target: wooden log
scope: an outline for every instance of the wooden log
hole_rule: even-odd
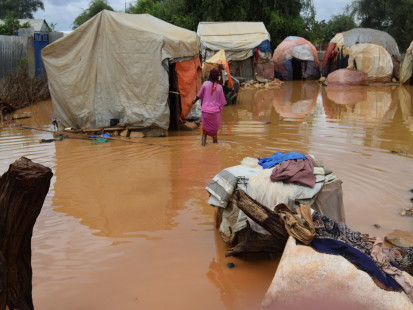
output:
[[[248,226],[237,233],[236,239],[234,243],[235,246],[227,250],[226,257],[233,256],[242,257],[246,259],[255,258],[274,258],[279,257],[283,250],[283,248],[272,235],[266,235],[257,233]]]
[[[236,190],[231,198],[238,208],[244,212],[251,219],[269,232],[272,236],[274,240],[274,247],[275,247],[282,252],[289,236],[284,226],[281,222],[279,216],[275,212],[264,206],[247,195],[244,191]]]
[[[40,212],[45,198],[49,189],[50,181],[53,174],[51,169],[35,163],[24,157],[22,157],[10,165],[9,169],[0,179],[0,310],[11,309],[29,310],[33,309],[32,292],[31,244],[32,231],[37,218]]]

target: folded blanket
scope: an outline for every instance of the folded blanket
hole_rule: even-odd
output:
[[[212,205],[225,208],[227,205],[230,197],[236,188],[246,191],[249,177],[258,173],[262,171],[261,167],[256,168],[248,167],[242,165],[238,165],[223,170],[216,175],[206,187],[206,189],[211,195],[208,203]]]

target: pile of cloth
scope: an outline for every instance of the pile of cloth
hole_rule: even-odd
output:
[[[222,208],[222,220],[219,224],[219,230],[224,241],[230,243],[235,239],[237,232],[248,227],[257,233],[265,235],[270,234],[236,207],[228,204],[235,190],[242,190],[252,198],[271,210],[281,203],[288,205],[293,209],[297,208],[300,204],[310,205],[316,210],[339,221],[345,221],[343,207],[341,181],[319,160],[313,156],[295,152],[284,153],[277,152],[269,157],[261,158],[255,158],[247,157],[242,160],[240,165],[227,168],[218,173],[205,188],[211,196],[208,201],[210,205]]]
[[[335,221],[311,209],[309,206],[301,205],[293,211],[284,205],[278,205],[276,209],[282,220],[289,235],[295,238],[298,244],[304,244],[310,246],[317,252],[335,255],[339,255],[345,258],[359,269],[367,273],[373,280],[376,285],[385,290],[392,291],[404,291],[413,303],[413,283],[401,272],[404,271],[413,276],[413,248],[397,248],[399,247],[388,248],[384,247],[384,241],[380,238],[371,236],[351,229],[344,223]]]
[[[373,281],[371,285],[387,291],[404,293],[413,303],[413,248],[385,247],[382,239],[350,229],[344,222],[341,186],[341,181],[320,161],[313,156],[294,152],[286,153],[277,152],[269,157],[260,159],[244,158],[240,165],[225,169],[216,175],[206,188],[210,195],[208,203],[222,211],[218,225],[223,240],[232,245],[241,239],[236,237],[241,231],[250,230],[254,232],[251,236],[269,236],[269,241],[277,240],[283,243],[283,250],[288,238],[295,240],[297,247],[309,247],[316,253],[328,254],[348,261],[360,271],[365,272]],[[282,276],[277,277],[277,272],[266,298],[272,301],[276,296],[289,295],[282,284],[286,276],[291,279],[288,285],[295,286],[297,290],[301,291],[299,278],[294,278],[294,265],[291,260],[295,254],[300,259],[303,252],[299,250],[291,255],[291,246],[288,246],[289,257],[283,260],[284,254],[280,262]],[[332,183],[337,183],[341,187],[336,187],[321,199],[322,191]],[[280,230],[270,229],[267,221],[276,221]],[[314,266],[322,260],[311,254],[307,260],[314,256]],[[320,281],[330,279],[320,270]],[[271,238],[276,235],[285,233],[285,238]],[[330,270],[331,274],[340,273],[339,268]],[[249,242],[254,242],[254,238],[250,238]],[[249,245],[244,243],[241,248]],[[270,234],[264,227],[269,228]],[[306,278],[312,278],[306,274]]]

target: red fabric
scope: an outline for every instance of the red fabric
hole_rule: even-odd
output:
[[[192,101],[201,87],[201,78],[202,72],[200,60],[198,56],[191,59],[179,62],[177,62],[175,66],[175,70],[177,74],[178,80],[178,86],[180,94],[181,100],[181,113],[180,118],[185,119],[190,111],[192,107]]]
[[[270,177],[271,181],[275,182],[280,181],[286,183],[294,183],[310,187],[314,187],[316,180],[313,170],[315,170],[311,159],[297,159],[295,160],[289,160],[282,162],[275,166]]]
[[[325,53],[322,66],[323,69],[326,68],[327,64],[328,64],[328,60],[333,57],[334,57],[333,52],[336,46],[336,43],[330,43]]]

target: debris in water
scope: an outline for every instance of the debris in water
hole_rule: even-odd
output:
[[[402,209],[399,214],[402,216],[408,216],[413,217],[413,207],[411,208]]]
[[[413,245],[413,234],[409,232],[401,230],[396,229],[391,233],[386,235],[385,238],[386,241],[397,247],[412,247]]]
[[[410,153],[406,151],[400,150],[401,151],[394,150],[390,150],[391,153],[395,154],[406,155],[410,155]]]
[[[382,227],[378,224],[374,224],[373,226],[378,229],[379,229]]]
[[[108,142],[109,140],[105,138],[101,137],[97,138],[93,140],[92,141],[92,145],[102,144]]]

